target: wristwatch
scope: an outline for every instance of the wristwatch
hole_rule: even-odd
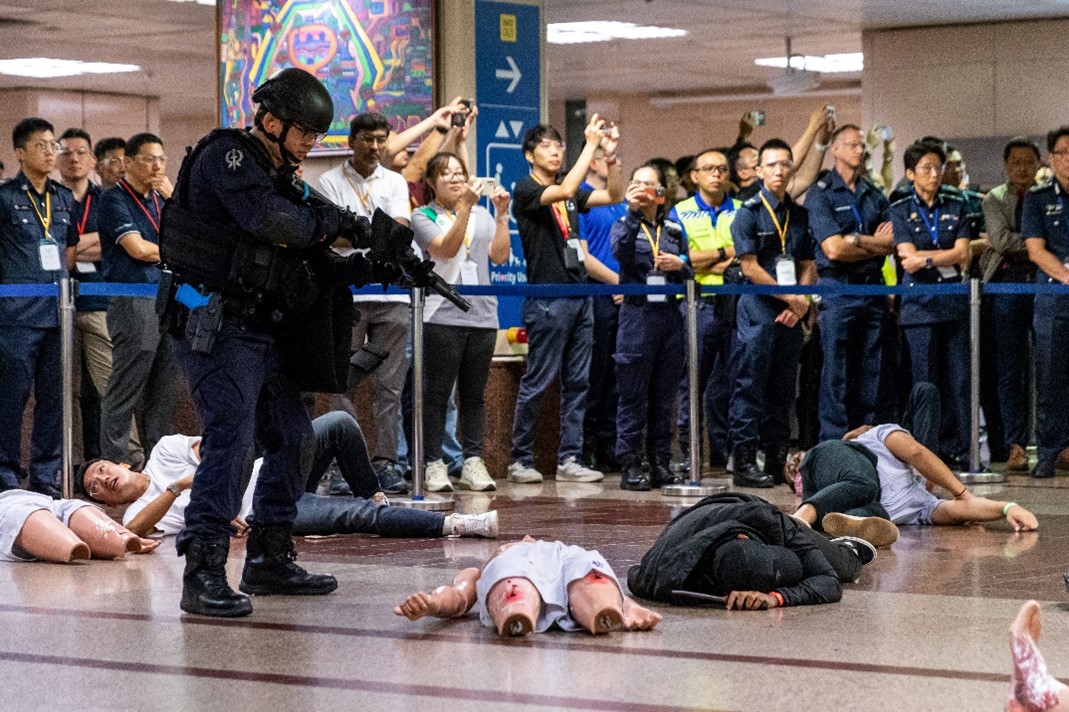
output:
[[[181,495],[182,491],[177,485],[177,483],[172,482],[166,486],[166,490],[172,493],[176,498]]]
[[[927,258],[926,257],[925,266],[926,268],[930,269],[934,267],[933,261],[931,257]]]
[[[855,246],[859,245],[860,241],[860,234],[854,233],[847,236],[847,240],[851,245]]]

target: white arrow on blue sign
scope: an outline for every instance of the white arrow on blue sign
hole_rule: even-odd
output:
[[[509,65],[509,69],[496,69],[495,76],[499,79],[511,79],[511,82],[505,91],[510,94],[514,92],[522,76],[522,75],[515,61],[511,55],[506,55],[505,59]]]

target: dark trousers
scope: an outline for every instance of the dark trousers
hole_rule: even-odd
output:
[[[584,422],[585,444],[587,448],[613,447],[616,436],[615,428],[618,391],[616,382],[614,357],[616,346],[619,318],[619,308],[610,296],[599,295],[592,298],[593,320],[591,358],[586,413]]]
[[[425,398],[423,415],[424,455],[426,461],[431,462],[442,458],[442,435],[445,431],[446,414],[455,384],[458,402],[458,427],[464,458],[482,457],[485,416],[484,395],[496,339],[496,330],[472,327],[454,326],[426,323],[424,327],[425,352],[424,367],[424,390]]]
[[[528,338],[529,349],[525,373],[521,379],[514,414],[511,460],[529,465],[533,463],[533,447],[541,397],[559,375],[561,384],[560,405],[560,442],[558,450],[558,462],[581,456],[592,338],[592,306],[590,298],[532,298],[525,299],[521,312]]]
[[[939,447],[931,449],[944,457],[962,457],[968,452],[970,423],[969,356],[968,320],[963,319],[932,324],[904,326],[904,331],[909,345],[913,383],[932,383],[939,389],[943,416]]]
[[[850,295],[830,295],[820,302],[820,336],[823,349],[823,359],[819,400],[820,440],[839,439],[852,428],[864,424],[874,424],[880,384],[883,322],[886,302],[883,297],[861,297]]]
[[[617,457],[640,454],[642,450],[642,432],[646,430],[646,451],[651,459],[666,459],[670,456],[672,417],[683,361],[683,319],[675,304],[669,303],[637,305],[625,303],[621,306],[615,359],[619,398],[617,413],[617,436],[615,452]]]
[[[854,445],[840,440],[828,440],[817,445],[808,451],[801,465],[802,489],[802,500],[816,509],[817,516],[814,528],[822,531],[821,522],[827,513],[837,512],[858,516],[877,516],[890,519],[880,502],[880,484],[875,463]]]
[[[789,438],[789,410],[795,400],[798,361],[803,342],[801,326],[789,328],[773,321],[786,306],[782,301],[771,297],[744,294],[738,301],[737,320],[738,326],[736,346],[733,355],[733,371],[735,379],[730,412],[731,437],[734,447],[768,445],[787,442]]]
[[[696,303],[698,355],[698,392],[701,399],[699,407],[699,420],[705,424],[712,458],[725,460],[728,450],[728,412],[731,390],[730,362],[734,339],[732,324],[724,319],[718,319],[714,301],[702,299]],[[686,356],[689,352],[684,338],[684,360],[679,391],[679,413],[677,421],[681,448],[687,453],[687,443],[691,426],[689,418],[690,389]],[[679,307],[685,321],[686,303],[681,303]],[[723,296],[725,300],[733,296]]]
[[[1005,447],[1007,451],[1014,445],[1024,446],[1028,443],[1029,387],[1028,370],[1033,358],[1030,343],[1033,319],[1033,297],[1028,295],[999,294],[990,296],[993,300],[993,322],[992,327],[995,345],[997,380],[997,401],[1001,410]]]
[[[59,496],[59,474],[62,458],[62,392],[60,354],[61,347],[59,329],[10,326],[0,326],[0,437],[0,491],[19,487],[21,474],[21,429],[24,410],[32,387],[35,397],[35,403],[31,453],[27,485],[29,490],[52,496]]]
[[[1000,295],[986,295],[982,297],[980,316],[980,401],[991,459],[995,462],[1004,462],[1008,456],[1008,449],[1000,401],[998,361],[998,324],[995,313],[995,304]]]
[[[1069,445],[1069,298],[1050,295],[1037,295],[1035,299],[1034,319],[1037,414],[1036,423],[1036,438],[1038,462],[1052,465],[1060,452]]]
[[[257,453],[262,453],[263,461],[254,495],[252,525],[291,524],[296,516],[296,501],[303,495],[315,448],[312,427],[297,390],[281,378],[281,356],[271,336],[246,330],[234,323],[224,321],[210,354],[192,351],[188,337],[175,341],[176,353],[184,371],[202,427],[201,462],[197,470],[186,515],[185,529],[179,534],[176,543],[181,554],[191,538],[229,537],[235,532],[230,523],[240,510],[243,475],[255,441]]]
[[[368,449],[360,426],[354,418],[344,411],[332,411],[312,420],[315,448],[315,452],[304,488],[306,493],[315,493],[320,481],[332,461],[336,461],[339,471],[352,491],[354,497],[370,498],[381,489],[374,471],[371,466]]]

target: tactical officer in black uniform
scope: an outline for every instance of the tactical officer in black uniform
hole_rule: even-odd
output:
[[[314,443],[311,424],[299,397],[299,389],[329,391],[344,388],[353,313],[348,285],[400,280],[405,270],[357,252],[343,259],[328,247],[341,234],[358,247],[374,248],[373,234],[407,245],[411,232],[391,221],[376,219],[374,232],[366,221],[324,200],[319,202],[292,172],[330,126],[334,108],[327,90],[307,71],[285,68],[259,87],[252,97],[258,105],[254,129],[217,129],[200,141],[183,163],[174,195],[163,212],[161,255],[174,278],[161,285],[160,305],[165,325],[176,338],[176,349],[202,423],[201,457],[177,548],[186,558],[181,607],[186,612],[217,616],[241,616],[251,613],[250,599],[230,589],[224,570],[234,519],[239,511],[246,463],[254,453],[264,458],[256,491],[240,591],[252,594],[322,595],[337,587],[334,576],[311,574],[296,565],[291,529]],[[408,251],[410,271],[426,276],[433,263],[419,261]]]

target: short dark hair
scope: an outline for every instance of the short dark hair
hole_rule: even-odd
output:
[[[426,188],[428,198],[432,200],[437,198],[434,188],[434,183],[439,176],[444,173],[448,167],[450,159],[456,159],[462,168],[466,181],[469,176],[467,168],[464,161],[458,156],[451,152],[439,152],[430,159],[425,170],[424,181]]]
[[[645,162],[634,170],[631,175],[632,179],[637,171],[643,168],[649,168],[653,170],[657,173],[658,180],[662,188],[666,185],[666,176],[663,165],[656,159],[650,159]]]
[[[676,171],[675,163],[667,158],[661,157],[655,157],[647,160],[644,165],[651,167],[657,167],[660,171],[662,185],[665,185],[666,176],[668,175],[670,171]]]
[[[915,170],[916,166],[925,155],[932,154],[936,154],[942,164],[946,162],[946,153],[942,143],[919,140],[909,146],[905,151],[903,155],[903,161],[905,170]]]
[[[130,156],[137,156],[141,147],[147,144],[157,144],[163,146],[162,140],[157,136],[151,133],[143,132],[134,135],[127,140],[125,146],[126,154]]]
[[[778,138],[771,138],[764,142],[761,146],[758,152],[758,157],[759,163],[763,158],[764,152],[771,150],[786,150],[793,161],[793,152],[791,147],[785,140]]]
[[[558,142],[563,142],[563,138],[558,130],[551,125],[545,124],[538,124],[526,132],[523,141],[523,153],[533,152],[540,142],[547,137]]]
[[[34,134],[47,131],[54,133],[54,128],[52,124],[45,120],[37,117],[32,117],[21,120],[15,127],[12,132],[13,147],[17,149],[24,149],[29,138]]]
[[[90,147],[92,147],[92,141],[89,134],[84,129],[71,127],[65,130],[58,140],[81,139],[85,140]]]
[[[833,132],[829,140],[829,143],[834,143],[841,134],[847,131],[853,130],[863,134],[859,126],[852,124],[844,124],[837,127]]]
[[[1053,152],[1055,145],[1059,139],[1065,136],[1069,136],[1069,125],[1064,125],[1060,127],[1049,131],[1047,135],[1047,148],[1048,152]]]
[[[693,170],[697,155],[685,155],[676,159],[675,166],[678,174],[683,175]]]
[[[942,149],[945,155],[948,150],[948,146],[946,141],[939,137],[931,135],[927,135],[918,139],[917,143],[938,144]]]
[[[1007,161],[1013,149],[1020,148],[1031,150],[1038,161],[1042,161],[1040,149],[1036,142],[1025,136],[1014,136],[1006,145],[1003,154],[1003,162]]]
[[[95,464],[105,459],[103,458],[95,458],[84,463],[77,469],[76,474],[72,483],[73,487],[75,493],[83,495],[88,499],[103,503],[103,501],[89,495],[88,491],[85,487],[84,480],[85,475],[90,468]]]
[[[126,147],[126,141],[118,137],[107,137],[99,141],[93,149],[95,157],[100,160],[109,152],[116,149],[122,149],[125,153]]]
[[[390,133],[391,128],[385,116],[376,112],[366,112],[355,116],[350,122],[350,130],[349,134],[350,138],[355,137],[358,132],[365,131],[373,131],[384,130]]]

